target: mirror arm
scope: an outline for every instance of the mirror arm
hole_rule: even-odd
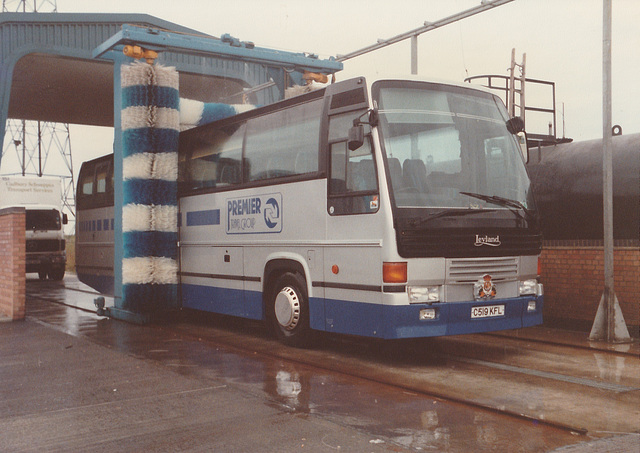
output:
[[[367,124],[373,127],[378,126],[378,115],[377,108],[373,109],[369,109],[357,118],[353,120],[353,126],[350,128],[348,136],[348,148],[352,151],[357,149],[363,145],[364,141],[364,130],[363,125]],[[367,121],[362,121],[362,119],[365,115],[369,115]]]
[[[369,120],[369,125],[373,127],[376,127],[378,124],[379,116],[378,118],[378,113],[377,109],[372,109],[371,111],[370,109]]]
[[[360,116],[353,120],[353,126],[355,127],[360,125],[367,124],[374,127],[378,125],[378,114],[377,109],[369,109]],[[363,121],[362,119],[365,115],[369,115],[367,121]]]

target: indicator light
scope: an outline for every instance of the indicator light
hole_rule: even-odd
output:
[[[383,262],[383,283],[407,283],[407,262]]]

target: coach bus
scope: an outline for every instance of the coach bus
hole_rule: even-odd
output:
[[[181,307],[267,321],[281,341],[294,345],[306,342],[310,330],[392,339],[472,333],[533,326],[542,323],[543,290],[538,278],[542,238],[524,158],[513,125],[500,99],[486,90],[473,86],[404,79],[368,80],[356,78],[180,133],[179,151],[179,290]],[[113,232],[112,155],[83,164],[78,184],[77,271],[81,280],[103,291],[113,290]]]

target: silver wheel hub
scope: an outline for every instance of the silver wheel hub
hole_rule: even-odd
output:
[[[300,302],[296,293],[291,287],[284,287],[278,294],[275,299],[274,308],[276,319],[281,326],[287,330],[293,330],[298,325],[300,318]]]

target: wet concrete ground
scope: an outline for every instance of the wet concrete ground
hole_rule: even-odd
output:
[[[629,444],[634,452],[638,451],[640,375],[636,344],[616,356],[606,351],[559,348],[534,341],[541,330],[530,333],[531,341],[505,336],[470,336],[387,344],[341,337],[319,336],[313,350],[297,350],[281,346],[267,335],[262,324],[194,313],[166,326],[137,326],[102,317],[70,306],[93,310],[93,295],[69,276],[63,284],[80,291],[66,290],[54,282],[28,281],[27,323],[0,324],[0,388],[3,403],[0,407],[0,432],[9,451],[75,450],[238,451],[552,451],[560,447],[612,440],[620,447]]]

